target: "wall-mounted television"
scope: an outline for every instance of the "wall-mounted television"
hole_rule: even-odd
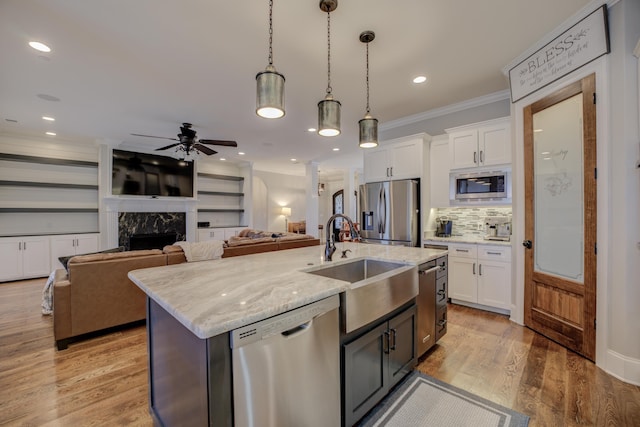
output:
[[[132,152],[114,149],[112,160],[112,195],[121,195],[160,196],[193,197],[194,177],[194,162],[188,162],[169,157],[151,154]]]

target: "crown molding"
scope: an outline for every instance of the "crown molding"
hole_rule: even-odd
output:
[[[380,126],[380,130],[384,131],[434,118],[461,111],[480,106],[503,100],[510,99],[510,94],[509,90],[504,90],[472,99],[419,113],[383,123]]]

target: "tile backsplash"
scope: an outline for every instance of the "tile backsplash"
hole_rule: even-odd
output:
[[[452,235],[475,236],[485,236],[484,220],[486,217],[497,216],[512,216],[512,207],[473,207],[471,208],[437,208],[435,214],[435,218],[445,218],[452,221]]]

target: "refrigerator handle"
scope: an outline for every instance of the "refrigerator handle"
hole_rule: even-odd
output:
[[[381,203],[382,211],[381,220],[381,224],[382,234],[386,233],[387,212],[386,197],[386,192],[383,185],[381,192]]]
[[[381,208],[382,196],[383,188],[381,187],[379,192],[378,197],[376,208],[377,214],[377,229],[379,234],[383,233],[382,232],[382,215]]]

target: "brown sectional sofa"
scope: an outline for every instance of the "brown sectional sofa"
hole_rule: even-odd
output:
[[[146,320],[146,296],[128,277],[128,272],[137,269],[184,263],[186,259],[182,247],[171,245],[161,250],[157,249],[76,256],[69,260],[68,271],[61,269],[56,271],[53,289],[53,303],[54,337],[59,350],[65,349],[71,341],[102,331],[137,322]],[[306,239],[256,243],[224,248],[223,258],[272,251],[319,245],[319,239],[308,238]]]

